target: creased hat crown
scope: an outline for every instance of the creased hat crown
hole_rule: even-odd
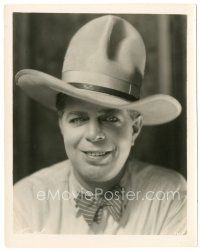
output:
[[[116,91],[116,95],[120,92],[130,99],[139,99],[140,93],[140,89],[144,72],[146,57],[145,47],[141,36],[133,26],[125,20],[116,16],[108,15],[93,20],[85,25],[75,34],[70,43],[63,63],[62,77],[65,82],[72,83],[86,84],[78,87],[91,89],[96,87],[102,87],[106,93],[106,89]]]

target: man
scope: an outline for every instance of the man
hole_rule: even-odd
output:
[[[179,174],[171,170],[130,159],[129,155],[132,147],[141,130],[142,125],[156,125],[168,122],[176,118],[181,113],[181,107],[178,101],[168,95],[156,95],[140,100],[140,90],[144,74],[146,54],[143,40],[135,28],[122,18],[108,15],[93,20],[81,28],[73,37],[68,48],[64,61],[61,80],[44,73],[33,70],[21,70],[16,77],[16,82],[28,95],[47,107],[58,112],[58,118],[68,160],[41,170],[17,183],[14,190],[14,222],[15,232],[20,233],[82,234],[186,234],[186,184],[184,178]]]

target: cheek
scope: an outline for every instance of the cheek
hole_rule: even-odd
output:
[[[127,126],[119,127],[114,127],[108,131],[108,134],[110,138],[116,145],[117,146],[121,148],[125,148],[130,146],[132,142],[132,138],[133,130],[131,126],[125,125]]]
[[[67,155],[69,155],[73,154],[72,150],[76,149],[76,148],[79,143],[81,139],[81,133],[79,131],[69,128],[65,128],[63,131],[63,138]]]

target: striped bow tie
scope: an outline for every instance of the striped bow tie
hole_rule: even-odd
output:
[[[95,195],[89,195],[86,193],[82,193],[80,192],[75,200],[76,204],[76,207],[78,207],[80,212],[83,216],[88,225],[91,225],[93,222],[100,223],[101,219],[102,219],[103,209],[105,206],[108,210],[108,211],[117,222],[119,222],[121,218],[122,214],[122,201],[123,203],[122,196],[122,187],[118,186],[116,186],[111,190],[106,192],[101,196],[97,198]]]

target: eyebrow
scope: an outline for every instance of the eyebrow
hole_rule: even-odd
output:
[[[107,114],[117,113],[120,111],[117,109],[103,109],[97,112],[98,115]],[[87,111],[71,111],[67,114],[67,118],[70,116],[76,115],[77,116],[84,116],[88,115]]]
[[[71,111],[67,114],[67,118],[68,117],[72,115],[76,115],[81,116],[88,114],[86,112],[78,111]]]
[[[102,110],[101,110],[97,113],[104,113],[108,114],[113,113],[119,113],[119,110],[117,109],[104,109]]]

